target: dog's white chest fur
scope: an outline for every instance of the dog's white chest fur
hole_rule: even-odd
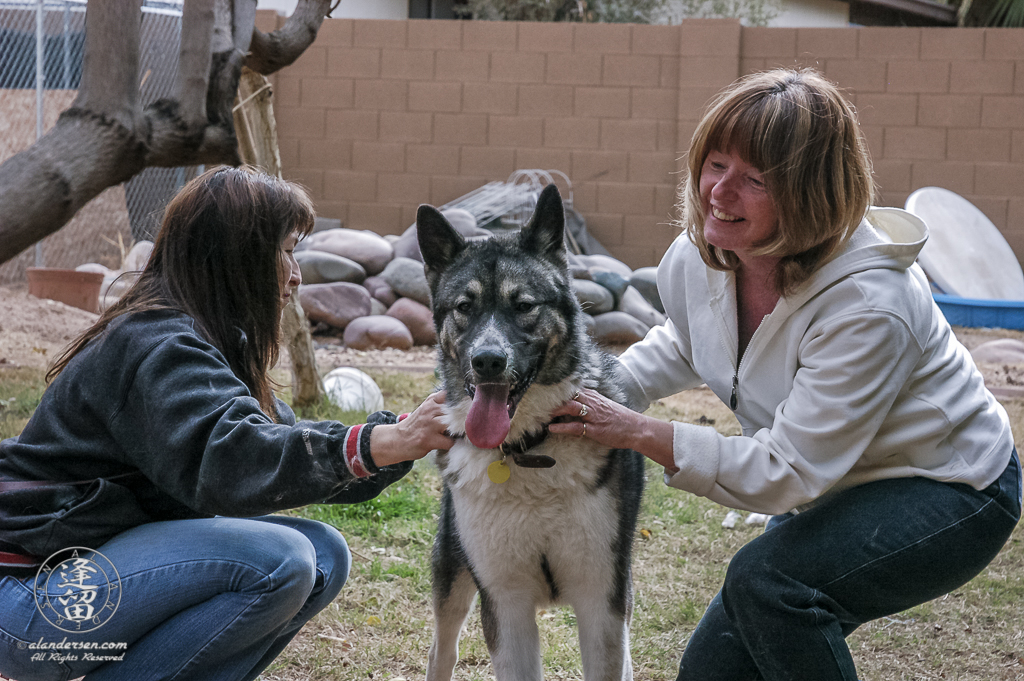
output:
[[[482,451],[462,439],[449,452],[446,478],[452,497],[459,536],[477,578],[483,586],[493,585],[531,592],[538,606],[547,601],[547,588],[540,572],[542,561],[547,561],[555,575],[588,573],[609,574],[612,561],[612,544],[618,523],[616,504],[609,490],[597,486],[598,476],[607,459],[594,450],[593,443],[564,436],[551,436],[539,447],[531,450],[531,454],[550,454],[558,461],[552,468],[521,468],[508,460],[511,469],[508,481],[496,485],[487,475],[487,466],[499,458],[496,451]]]

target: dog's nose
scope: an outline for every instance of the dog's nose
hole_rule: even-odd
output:
[[[498,378],[505,371],[507,364],[507,358],[504,352],[500,348],[492,347],[486,347],[478,350],[474,353],[471,363],[474,371],[481,380],[485,380]]]

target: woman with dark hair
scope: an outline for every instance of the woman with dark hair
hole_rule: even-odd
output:
[[[636,406],[706,383],[734,412],[743,430],[740,436],[723,436],[710,427],[654,419],[628,410],[587,389],[554,412],[572,422],[550,425],[551,432],[583,434],[608,446],[636,449],[665,467],[665,483],[731,507],[774,515],[765,533],[744,546],[730,561],[725,581],[685,647],[678,678],[703,681],[807,679],[855,681],[857,672],[844,638],[861,624],[948,593],[977,575],[1002,548],[1022,513],[1020,467],[1007,417],[932,299],[928,280],[914,261],[928,235],[922,220],[901,210],[869,208],[873,193],[870,159],[853,109],[834,85],[810,70],[779,69],[742,78],[716,99],[694,133],[680,194],[682,234],[671,246],[658,268],[658,287],[669,320],[623,354],[620,362],[637,381]]]
[[[213,168],[188,184],[169,204],[149,263],[136,284],[62,355],[48,374],[49,386],[20,436],[0,442],[0,674],[23,681],[58,679],[253,679],[270,664],[302,626],[336,597],[348,575],[349,553],[342,535],[324,523],[269,513],[314,503],[353,503],[369,499],[411,470],[412,461],[451,444],[442,421],[443,394],[432,395],[405,419],[385,411],[370,415],[367,424],[348,427],[336,422],[297,422],[289,406],[274,397],[268,371],[277,361],[281,310],[301,276],[292,252],[298,239],[312,230],[314,212],[310,200],[298,186],[250,169]],[[85,547],[54,571],[45,559],[71,547]],[[117,579],[90,583],[107,560]],[[63,640],[78,646],[53,653],[46,642]]]

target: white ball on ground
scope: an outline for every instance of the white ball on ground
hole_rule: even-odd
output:
[[[363,372],[352,367],[339,367],[328,373],[323,379],[324,386],[329,400],[338,407],[346,411],[363,411],[370,413],[384,409],[383,393],[370,376]]]

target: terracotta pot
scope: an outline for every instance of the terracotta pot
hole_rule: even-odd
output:
[[[51,299],[94,313],[99,313],[99,293],[104,278],[102,273],[56,268],[38,268],[30,267],[26,269],[29,294],[40,298]]]

